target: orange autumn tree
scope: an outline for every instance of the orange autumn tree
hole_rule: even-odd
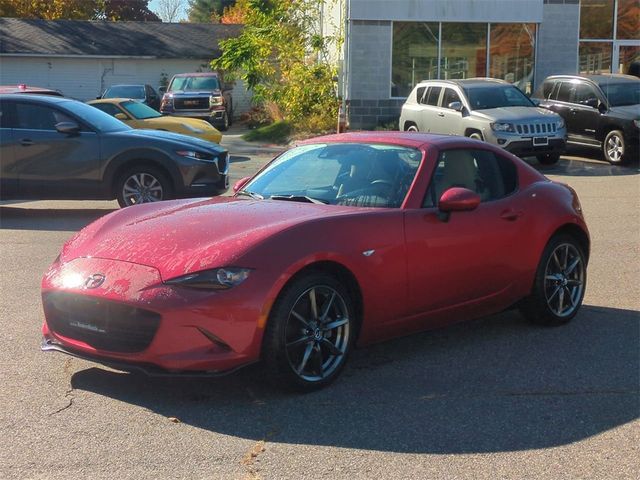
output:
[[[243,24],[245,23],[250,6],[248,0],[237,0],[236,4],[232,6],[225,8],[223,14],[220,19],[220,23],[225,24]]]

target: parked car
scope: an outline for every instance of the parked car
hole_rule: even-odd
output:
[[[233,121],[233,105],[232,90],[229,85],[224,83],[220,75],[214,71],[204,73],[186,73],[175,75],[171,80],[161,102],[160,112],[167,115],[205,119],[222,131],[226,131]]]
[[[0,95],[0,194],[3,199],[13,198],[28,199],[117,199],[121,206],[164,200],[172,198],[215,195],[226,190],[228,183],[228,152],[217,145],[191,137],[167,132],[144,130],[135,130],[102,111],[78,101],[63,98],[34,95]]]
[[[640,143],[640,79],[626,75],[608,74],[610,75],[564,75],[547,77],[532,97],[540,102],[540,106],[560,114],[565,120],[568,132],[568,143],[601,150],[605,159],[612,164],[619,164],[638,156],[638,147]]]
[[[133,85],[113,85],[106,89],[97,99],[125,98],[137,100],[156,110],[160,108],[160,96],[153,87],[147,84],[135,84]]]
[[[209,123],[201,119],[181,118],[166,116],[136,100],[115,98],[111,99],[95,100],[87,103],[120,120],[133,128],[167,131],[191,136],[215,143],[220,143],[223,135]]]
[[[405,131],[424,132],[467,136],[497,145],[514,154],[522,157],[535,156],[542,164],[555,164],[565,149],[566,133],[564,122],[561,117],[535,105],[516,87],[502,80],[479,78],[462,80],[437,80],[420,82],[413,90],[403,106],[400,121],[400,129]]]
[[[51,89],[39,87],[29,86],[25,84],[20,84],[18,85],[14,85],[0,86],[0,94],[35,94],[42,95],[63,96],[63,94],[58,90]]]
[[[569,186],[551,181],[518,158],[490,144],[462,137],[390,132],[367,132],[328,136],[309,140],[277,157],[252,178],[241,179],[234,187],[235,197],[164,202],[111,213],[85,228],[66,244],[43,278],[42,289],[45,317],[42,349],[60,351],[125,370],[141,370],[150,373],[195,373],[222,374],[263,358],[270,378],[287,386],[311,391],[336,379],[354,346],[495,313],[517,304],[530,321],[553,326],[570,321],[580,309],[586,284],[590,239],[577,195]]]

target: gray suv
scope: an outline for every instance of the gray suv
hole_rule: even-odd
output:
[[[448,80],[430,80],[419,83],[413,90],[403,106],[400,121],[400,130],[467,136],[495,144],[520,157],[535,156],[543,164],[555,164],[566,148],[566,128],[563,120],[559,115],[538,107],[516,87],[502,80],[482,78],[480,79]]]

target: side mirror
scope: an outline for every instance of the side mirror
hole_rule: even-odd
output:
[[[537,107],[539,107],[541,103],[540,99],[534,98],[530,98],[531,102]]]
[[[163,86],[160,86],[158,89],[159,94],[164,95],[162,94],[166,93],[167,87]]]
[[[96,100],[98,100],[102,99],[102,95],[100,95],[96,97]]]
[[[585,105],[594,108],[598,108],[599,104],[599,102],[597,98],[590,98],[583,102],[584,104]]]
[[[459,112],[462,112],[463,108],[464,108],[462,103],[458,101],[454,102],[449,103],[448,108]]]
[[[481,200],[480,196],[474,192],[466,188],[456,187],[452,187],[443,193],[439,201],[438,207],[441,215],[440,216],[443,221],[448,221],[451,212],[471,211],[477,208]]]
[[[69,135],[73,135],[79,133],[80,129],[79,125],[74,122],[60,122],[56,124],[55,123],[55,127],[58,132]]]
[[[235,193],[236,193],[242,189],[248,182],[252,177],[248,176],[244,177],[236,182],[233,187],[234,194]]]
[[[127,115],[123,113],[117,113],[113,115],[115,116],[114,117],[119,120],[123,121],[127,121],[128,119]]]
[[[607,112],[607,106],[605,103],[599,102],[598,103],[596,107],[600,113],[604,113]]]

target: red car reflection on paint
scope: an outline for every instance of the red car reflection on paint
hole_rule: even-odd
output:
[[[584,297],[590,240],[576,193],[568,186],[552,182],[512,154],[479,141],[457,137],[390,132],[333,135],[309,140],[277,157],[252,178],[237,182],[234,197],[160,202],[131,207],[104,216],[75,235],[43,277],[42,290],[45,316],[43,350],[57,350],[125,370],[140,369],[150,373],[192,373],[221,374],[262,359],[268,374],[284,385],[306,390],[322,387],[340,375],[352,347],[498,312],[516,305],[530,321],[553,326],[574,318]]]

